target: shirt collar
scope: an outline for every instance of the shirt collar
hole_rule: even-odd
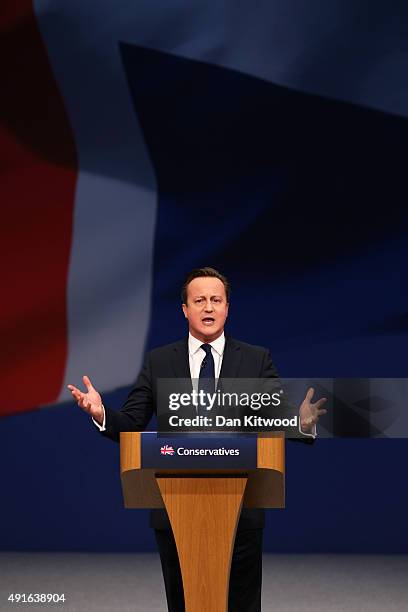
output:
[[[209,343],[214,350],[221,356],[223,355],[225,344],[225,336],[223,331],[222,334],[215,340]],[[188,342],[188,346],[190,355],[194,355],[200,348],[202,345],[204,343],[193,336],[189,332]]]

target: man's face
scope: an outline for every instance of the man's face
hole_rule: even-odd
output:
[[[190,333],[195,337],[205,343],[211,342],[221,335],[228,313],[228,304],[226,298],[225,287],[221,280],[211,277],[199,277],[192,280],[187,287],[187,304],[182,305],[183,311],[185,316],[188,320]]]

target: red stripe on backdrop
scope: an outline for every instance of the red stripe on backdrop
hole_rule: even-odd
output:
[[[0,130],[0,200],[1,204],[0,223],[1,296],[0,303],[0,415],[27,410],[56,400],[61,389],[67,355],[67,280],[72,231],[74,200],[77,171],[76,150],[67,115],[55,81],[43,42],[37,26],[31,0],[3,0],[0,21],[0,58],[2,87],[0,102],[2,124]]]

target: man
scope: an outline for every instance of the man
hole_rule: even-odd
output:
[[[240,342],[224,335],[224,327],[229,308],[229,284],[226,278],[213,268],[194,269],[187,277],[182,290],[182,308],[189,327],[188,338],[149,352],[141,372],[122,409],[118,412],[103,406],[102,399],[87,377],[82,378],[88,391],[84,393],[72,385],[67,385],[79,405],[91,416],[103,435],[118,441],[120,431],[140,431],[146,428],[156,408],[157,391],[156,384],[158,378],[190,378],[199,380],[202,373],[215,379],[230,378],[276,378],[277,374],[267,349]],[[229,612],[259,612],[261,608],[262,552],[262,539],[264,523],[264,510],[243,509],[237,530],[231,568],[229,595]],[[154,510],[151,516],[151,523],[155,531],[161,559],[169,612],[184,612],[184,597],[176,547],[166,512],[161,510]],[[313,388],[309,390],[300,408],[300,425],[307,441],[314,441],[317,419],[327,411],[321,407],[326,398],[312,404]]]

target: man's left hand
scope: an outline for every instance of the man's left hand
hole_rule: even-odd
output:
[[[312,400],[314,393],[314,388],[309,388],[305,397],[300,407],[299,414],[300,412],[300,427],[303,432],[309,434],[314,432],[316,424],[317,424],[319,417],[327,413],[327,410],[321,407],[327,402],[327,398],[322,398],[313,404],[311,400]]]

